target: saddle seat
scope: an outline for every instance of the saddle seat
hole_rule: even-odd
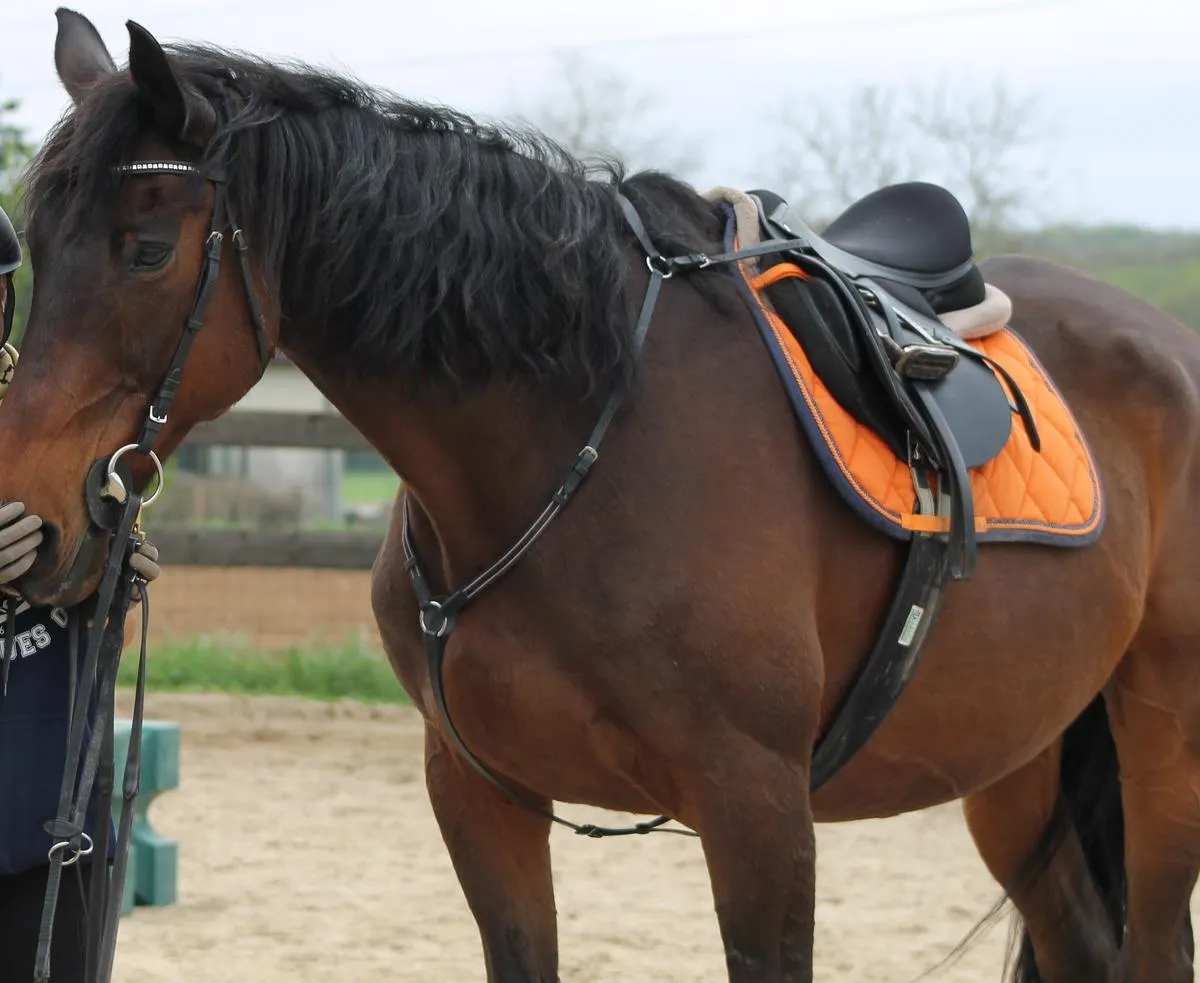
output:
[[[876,263],[924,274],[943,274],[972,263],[973,251],[968,217],[956,198],[943,187],[925,182],[911,182],[877,189],[850,205],[825,231],[824,238],[845,251]]]
[[[897,299],[934,318],[984,303],[987,292],[984,279],[975,262],[969,219],[959,200],[944,187],[925,182],[908,182],[877,189],[848,206],[819,237],[778,195],[764,189],[747,192],[761,201],[764,211],[776,221],[809,240],[815,252],[833,266],[852,276],[869,276],[881,282]]]

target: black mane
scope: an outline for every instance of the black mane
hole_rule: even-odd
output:
[[[225,172],[236,215],[280,297],[287,338],[357,372],[386,372],[398,381],[451,379],[462,385],[476,385],[498,374],[537,385],[560,383],[591,389],[632,373],[631,313],[641,301],[625,292],[632,238],[616,201],[617,187],[635,204],[655,244],[665,253],[691,252],[720,241],[720,213],[685,184],[657,171],[630,176],[613,160],[585,165],[547,137],[529,129],[478,121],[455,110],[404,100],[320,69],[294,64],[282,66],[208,46],[184,45],[168,48],[177,75],[214,108],[218,125],[201,161]],[[146,131],[133,81],[122,71],[107,81],[53,130],[30,169],[27,202],[33,213],[51,202],[57,229],[76,228],[112,200],[117,189],[109,167],[132,158],[134,144]]]

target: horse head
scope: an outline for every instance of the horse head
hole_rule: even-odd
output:
[[[260,378],[277,335],[278,319],[265,317],[259,308],[257,278],[221,175],[212,171],[205,154],[221,123],[204,87],[186,79],[152,34],[130,21],[129,66],[119,71],[94,26],[80,14],[59,9],[55,67],[73,103],[32,162],[27,189],[27,241],[37,277],[19,367],[0,409],[0,499],[22,501],[43,519],[45,536],[36,561],[17,586],[32,603],[74,604],[94,590],[111,547],[114,511],[131,489],[150,496],[164,461],[196,423],[217,416],[241,398]],[[241,275],[218,275],[232,265]]]

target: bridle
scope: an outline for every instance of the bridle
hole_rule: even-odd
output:
[[[260,356],[260,379],[273,355],[250,271],[245,235],[229,210],[225,180],[184,161],[139,161],[113,167],[115,175],[201,174],[214,184],[214,203],[196,295],[168,369],[147,411],[136,440],[93,464],[85,478],[84,495],[92,526],[114,534],[113,545],[94,603],[91,631],[81,675],[75,675],[82,615],[72,610],[68,624],[72,691],[66,758],[56,818],[44,825],[53,841],[49,851],[50,868],[39,933],[34,983],[49,983],[52,930],[63,868],[89,856],[93,872],[87,904],[86,983],[108,983],[111,974],[130,846],[134,801],[138,795],[149,611],[146,584],[129,566],[129,558],[142,538],[139,514],[161,494],[164,469],[153,447],[178,391],[186,359],[203,322],[219,273],[222,246],[227,229],[234,245]],[[114,772],[113,733],[116,682],[126,616],[136,590],[142,605],[141,643],[128,749],[122,784],[122,808],[118,824],[111,876],[103,876],[108,853]],[[154,492],[143,501],[122,458],[133,451],[150,457],[159,480]],[[83,829],[94,783],[98,796],[95,839]],[[5,645],[11,650],[15,603],[9,604]],[[95,707],[90,722],[86,713],[94,695]]]

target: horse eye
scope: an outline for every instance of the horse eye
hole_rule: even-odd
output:
[[[151,244],[139,246],[133,258],[132,269],[139,271],[152,271],[162,268],[170,258],[173,251],[170,246]]]

